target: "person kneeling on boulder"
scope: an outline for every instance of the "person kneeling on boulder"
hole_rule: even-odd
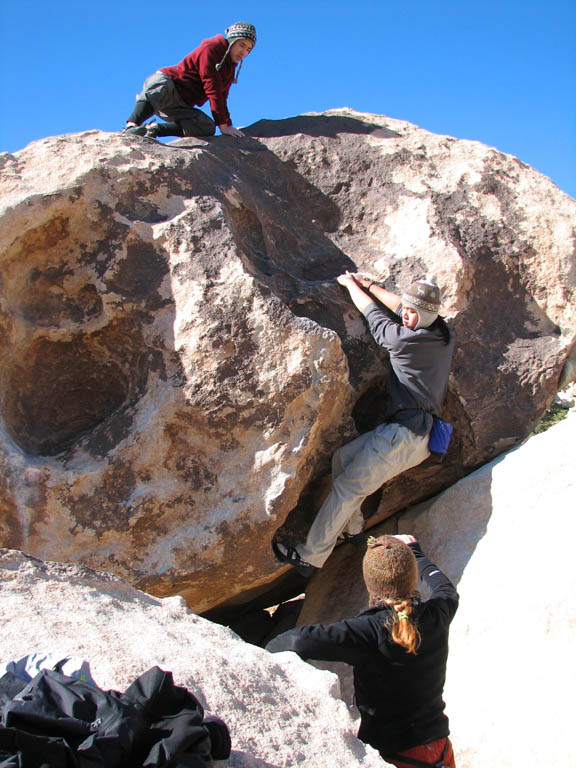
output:
[[[250,53],[256,42],[256,31],[254,25],[237,21],[226,30],[226,37],[219,35],[206,39],[177,65],[163,68],[148,77],[144,83],[142,92],[137,96],[136,105],[122,132],[153,138],[168,136],[213,136],[217,125],[221,133],[241,138],[245,134],[233,125],[227,106],[228,93],[232,84],[237,82],[243,59]],[[202,106],[208,100],[214,120],[196,107]],[[166,122],[144,124],[154,113]]]
[[[449,627],[458,607],[458,595],[452,583],[426,556],[414,536],[404,535],[369,538],[363,562],[363,575],[370,599],[370,608],[355,617],[327,625],[309,625],[280,634],[266,645],[269,652],[293,651],[303,659],[346,662],[354,668],[355,700],[361,716],[358,738],[377,749],[386,761],[400,768],[418,767],[455,768],[455,763],[443,697],[448,651]],[[420,600],[417,590],[419,578],[431,589],[431,596],[425,603]]]
[[[326,562],[339,538],[361,533],[364,523],[361,508],[363,500],[392,478],[424,461],[430,454],[428,442],[435,416],[439,417],[446,394],[454,344],[453,334],[439,314],[440,291],[433,275],[413,283],[401,296],[386,290],[367,278],[347,272],[336,279],[346,288],[354,305],[364,315],[375,341],[389,352],[391,369],[389,379],[385,423],[338,449],[332,458],[332,488],[320,509],[309,531],[305,542],[296,544],[273,539],[272,547],[277,559],[292,566],[303,576],[309,577]]]

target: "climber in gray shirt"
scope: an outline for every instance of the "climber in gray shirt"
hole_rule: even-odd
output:
[[[327,561],[340,534],[353,535],[362,531],[363,525],[361,506],[364,499],[393,477],[421,463],[429,456],[428,439],[434,416],[439,416],[446,393],[454,345],[453,334],[440,316],[440,291],[433,276],[416,281],[400,296],[385,289],[364,277],[347,272],[338,278],[339,284],[346,288],[354,305],[365,317],[375,341],[389,352],[391,365],[385,423],[338,449],[332,458],[332,488],[314,520],[305,542],[294,544],[274,540],[272,545],[275,555],[280,561],[291,565],[304,576],[310,576]],[[375,297],[383,306],[376,304]]]

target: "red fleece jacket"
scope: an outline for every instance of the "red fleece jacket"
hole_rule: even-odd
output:
[[[228,48],[228,42],[224,36],[218,35],[202,41],[200,45],[175,66],[162,68],[160,71],[168,75],[174,82],[179,92],[186,102],[192,106],[201,106],[209,99],[212,114],[217,125],[233,125],[227,106],[227,101],[229,90],[235,76],[235,65],[228,54],[219,72],[215,67],[222,59]]]

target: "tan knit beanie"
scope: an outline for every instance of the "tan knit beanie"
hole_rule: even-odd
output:
[[[376,538],[369,537],[366,552],[363,561],[363,574],[366,585],[372,599],[385,600],[405,599],[413,596],[418,585],[418,569],[416,559],[410,547],[395,537],[386,535]]]
[[[414,330],[428,327],[435,321],[438,316],[440,308],[440,290],[437,284],[436,276],[429,274],[424,279],[418,280],[411,284],[402,294],[402,306],[411,308],[418,313],[419,318]]]

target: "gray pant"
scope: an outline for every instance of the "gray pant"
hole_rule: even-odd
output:
[[[198,108],[192,107],[186,103],[178,91],[172,79],[162,72],[156,72],[145,80],[142,91],[137,97],[137,101],[149,101],[156,114],[165,121],[178,123],[181,127],[185,136],[209,136],[214,135],[216,127],[214,121]]]
[[[322,567],[330,555],[340,534],[349,527],[352,534],[361,530],[361,504],[367,496],[373,493],[391,478],[423,462],[430,454],[428,447],[428,435],[418,436],[402,424],[382,424],[374,430],[364,434],[337,450],[332,458],[332,489],[320,509],[308,534],[305,544],[297,546],[297,551],[303,560],[317,567]]]

